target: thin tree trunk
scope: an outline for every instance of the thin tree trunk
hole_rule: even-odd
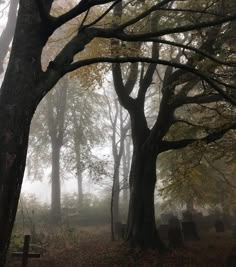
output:
[[[119,173],[120,162],[121,158],[120,156],[116,154],[116,157],[114,153],[114,168],[113,183],[112,187],[111,204],[111,237],[112,241],[113,241],[120,236],[119,229],[116,229],[116,227],[120,221],[119,201],[120,188]]]
[[[130,148],[131,144],[131,140],[130,138],[126,138],[125,148],[124,150],[122,160],[123,158],[123,176],[124,174],[123,183],[123,201],[125,205],[127,205],[129,200],[129,185],[128,180],[130,167],[131,157],[131,153]]]
[[[81,167],[78,167],[77,170],[77,174],[78,190],[78,201],[79,209],[82,209],[83,207],[83,176],[81,171]]]
[[[78,119],[76,115],[76,111],[73,107],[72,109],[72,116],[74,127],[73,139],[74,143],[74,147],[76,162],[77,183],[78,187],[78,208],[81,209],[82,209],[83,205],[83,178],[82,174],[81,157],[81,152],[82,124],[82,115],[81,113]]]
[[[47,110],[48,108],[47,116],[48,130],[51,141],[52,155],[52,167],[51,180],[52,184],[51,193],[51,221],[53,224],[57,224],[61,222],[61,201],[60,172],[60,158],[61,148],[63,144],[63,141],[65,133],[65,117],[67,98],[67,93],[68,87],[67,80],[64,80],[61,85],[57,92],[53,95],[49,95],[47,99]]]
[[[120,222],[120,218],[119,203],[120,187],[119,170],[119,166],[115,166],[117,165],[115,163],[114,180],[114,186],[113,203],[113,217],[114,223]]]
[[[60,178],[60,146],[57,145],[57,143],[52,143],[52,173],[51,177],[52,181],[51,190],[51,223],[56,224],[60,223],[61,219],[61,197]]]

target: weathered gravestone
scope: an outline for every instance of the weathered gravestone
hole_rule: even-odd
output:
[[[204,216],[204,221],[207,226],[208,230],[210,230],[214,228],[214,222],[217,220],[218,216],[219,215],[211,214],[210,215]]]
[[[182,227],[184,239],[186,241],[195,241],[199,240],[199,237],[196,224],[193,219],[193,216],[191,212],[187,211],[186,211],[182,213],[183,218]]]
[[[186,210],[182,212],[182,220],[185,221],[193,221],[193,215],[190,211]]]
[[[216,233],[221,233],[225,232],[225,228],[224,223],[221,219],[217,219],[214,224]]]
[[[195,241],[199,240],[199,237],[196,225],[194,221],[189,221],[185,222],[182,222],[182,229],[185,242],[186,241]]]
[[[202,216],[204,215],[200,212],[199,212],[194,215],[194,221],[196,224],[197,229],[199,233],[199,234],[208,232],[210,229],[212,225],[209,221],[207,217],[208,216]]]
[[[168,240],[168,234],[169,226],[166,224],[162,224],[158,226],[158,231],[159,235],[162,240]]]
[[[202,213],[201,212],[197,212],[194,217],[194,220],[196,224],[197,228],[199,232],[205,232],[206,230],[206,225],[204,221],[204,217]]]
[[[175,248],[180,248],[184,246],[183,237],[181,229],[181,227],[179,219],[176,217],[172,217],[169,221],[168,239],[169,243],[169,247],[172,248],[177,249]]]
[[[224,226],[226,231],[227,230],[231,230],[233,226],[234,218],[232,216],[228,215],[224,215],[222,221],[223,219]]]

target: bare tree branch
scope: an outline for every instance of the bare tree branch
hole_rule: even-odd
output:
[[[221,24],[236,20],[236,14],[228,16],[221,18],[215,19],[211,21],[207,21],[190,25],[187,25],[160,30],[156,32],[145,33],[141,34],[135,34],[133,33],[131,34],[124,32],[122,26],[121,28],[117,28],[116,33],[116,38],[117,38],[124,41],[141,41],[145,40],[146,42],[149,41],[149,38],[159,37],[170,34],[187,32],[190,31],[197,30],[214,26],[221,25]],[[102,30],[100,32],[101,34],[101,38],[105,32],[102,32]],[[106,31],[106,36],[105,34],[104,37],[108,36]]]
[[[186,65],[179,63],[169,61],[160,59],[155,59],[143,57],[130,57],[116,58],[103,57],[99,58],[93,58],[79,61],[75,63],[66,66],[61,72],[65,74],[72,71],[84,66],[92,64],[104,62],[105,63],[126,63],[128,62],[133,63],[138,62],[155,63],[167,66],[172,66],[176,68],[182,69],[189,72],[194,74],[198,77],[205,81],[215,90],[229,102],[234,105],[236,105],[236,99],[234,98],[216,84],[216,82],[211,79],[208,75],[188,65]]]
[[[136,17],[124,23],[119,26],[120,29],[124,29],[136,23],[145,18],[152,13],[157,10],[161,7],[169,3],[170,2],[174,1],[172,0],[164,0],[159,3],[153,6],[149,9],[145,11]]]
[[[118,3],[122,1],[123,0],[116,0],[102,15],[92,22],[91,23],[84,26],[85,27],[87,28],[92,26],[99,22],[100,21],[114,8]]]
[[[71,20],[76,17],[85,12],[89,9],[95,6],[97,6],[109,3],[115,1],[113,0],[81,0],[76,6],[69,11],[65,13],[57,18],[54,18],[53,27],[54,31],[55,30],[67,22]]]
[[[178,149],[183,148],[195,142],[197,142],[201,141],[206,143],[207,144],[215,141],[223,137],[224,135],[225,134],[231,130],[236,129],[236,122],[235,122],[231,124],[227,126],[226,126],[220,130],[216,131],[213,132],[202,138],[197,139],[185,139],[174,141],[172,141],[162,140],[161,145],[160,151],[162,152],[170,150]]]
[[[196,52],[196,53],[201,55],[217,63],[228,66],[232,67],[236,67],[236,62],[232,62],[222,61],[222,60],[218,58],[213,56],[207,52],[202,50],[198,48],[192,47],[188,45],[181,44],[176,42],[155,38],[151,39],[149,39],[149,41],[156,42],[160,43],[174,46],[179,47],[192,51]]]

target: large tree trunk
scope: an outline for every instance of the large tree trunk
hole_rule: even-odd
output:
[[[29,0],[21,1],[19,10],[16,31],[14,38],[11,55],[4,81],[1,88],[0,95],[0,230],[0,266],[4,266],[8,247],[14,222],[24,173],[27,151],[30,123],[41,96],[34,95],[34,88],[37,83],[40,76],[42,74],[40,60],[42,49],[45,43],[46,39],[42,40],[40,19],[34,1]],[[24,45],[21,44],[24,40]]]
[[[4,266],[7,251],[14,222],[18,204],[18,200],[20,195],[22,181],[24,173],[27,152],[29,129],[30,121],[32,114],[24,114],[28,116],[23,120],[24,116],[22,113],[18,114],[19,108],[9,111],[5,110],[5,112],[1,110],[0,127],[0,192],[0,266]],[[10,119],[12,117],[15,119]]]
[[[52,173],[51,177],[52,181],[51,192],[51,223],[56,224],[60,223],[61,219],[61,198],[60,179],[60,150],[61,146],[57,144],[57,142],[53,143],[52,144]]]
[[[134,150],[134,152],[132,160],[130,178],[130,200],[128,218],[126,238],[130,245],[143,248],[158,248],[161,252],[164,248],[164,245],[159,236],[158,233],[155,222],[154,201],[154,193],[156,181],[156,156],[151,154],[151,152],[140,151]]]

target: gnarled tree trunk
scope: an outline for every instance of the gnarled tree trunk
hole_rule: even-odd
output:
[[[39,78],[42,73],[40,61],[42,49],[46,41],[42,36],[42,27],[34,1],[29,0],[22,1],[19,9],[16,30],[13,43],[11,56],[3,83],[0,92],[0,230],[0,266],[4,266],[8,247],[17,209],[25,167],[29,132],[31,120],[38,103],[42,97],[34,93],[35,84],[37,84]],[[24,39],[24,45],[21,43]]]
[[[160,250],[164,250],[164,245],[159,236],[158,233],[155,222],[154,201],[154,195],[156,180],[156,155],[150,151],[146,151],[134,149],[131,168],[130,179],[130,199],[128,219],[126,239],[130,244],[132,246],[138,246],[142,248],[157,248]]]

